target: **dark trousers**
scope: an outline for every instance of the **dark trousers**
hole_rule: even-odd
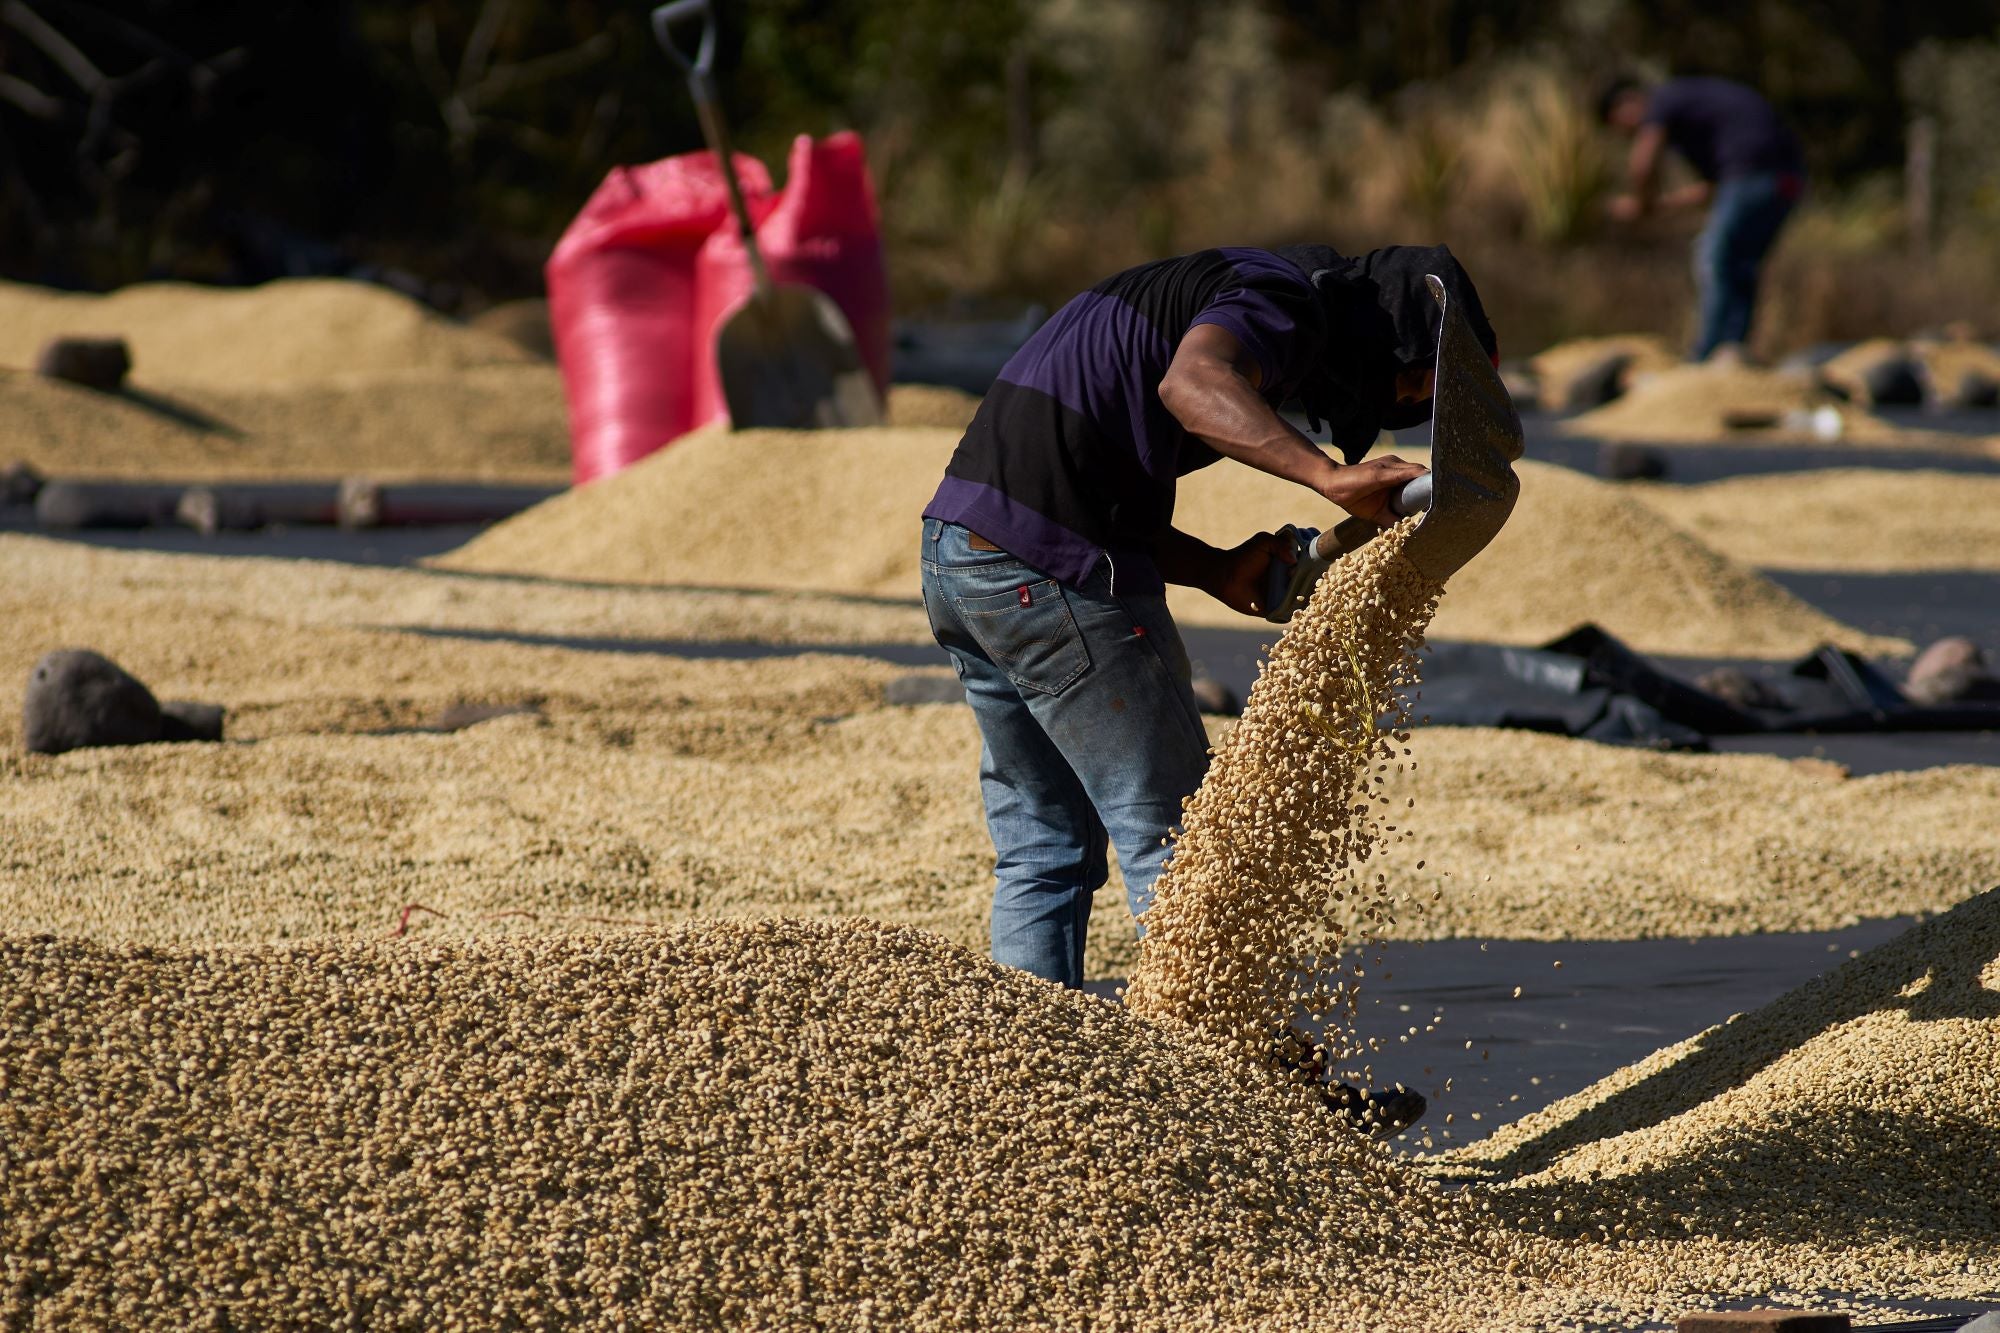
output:
[[[1690,359],[1705,360],[1719,345],[1748,342],[1763,263],[1801,193],[1798,177],[1776,173],[1761,173],[1724,179],[1717,186],[1709,218],[1694,247],[1694,270],[1699,302],[1699,326]]]

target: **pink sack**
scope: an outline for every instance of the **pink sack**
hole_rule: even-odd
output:
[[[814,287],[830,296],[848,319],[862,357],[880,393],[887,390],[890,368],[889,293],[878,213],[860,136],[847,130],[817,141],[803,134],[793,142],[786,185],[766,211],[753,206],[757,240],[773,280]],[[694,416],[697,426],[728,419],[714,352],[716,328],[751,294],[752,278],[741,242],[732,223],[716,228],[702,247],[696,265],[695,321],[701,352],[694,365]]]
[[[696,402],[699,381],[714,379],[712,351],[695,331],[697,255],[705,239],[729,218],[726,189],[713,154],[703,151],[611,171],[566,231],[545,266],[551,324],[568,406],[574,479],[579,484],[620,470],[698,425]],[[761,162],[738,154],[735,171],[754,210],[767,206],[771,179]]]

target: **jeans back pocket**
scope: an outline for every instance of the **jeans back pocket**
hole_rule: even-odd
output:
[[[1086,672],[1090,664],[1089,653],[1058,581],[1042,578],[998,593],[954,598],[964,626],[985,653],[1019,688],[1058,696]]]

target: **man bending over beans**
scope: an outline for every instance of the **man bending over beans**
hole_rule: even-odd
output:
[[[1288,480],[1348,513],[1386,525],[1388,494],[1425,470],[1393,456],[1362,460],[1380,432],[1429,420],[1439,313],[1424,278],[1436,274],[1489,353],[1497,346],[1470,279],[1445,247],[1390,247],[1349,259],[1324,246],[1214,249],[1140,266],[1109,278],[1062,307],[1004,367],[956,450],[922,523],[922,589],[934,637],[951,655],[983,735],[980,782],[997,864],[990,939],[993,959],[1069,987],[1080,986],[1092,893],[1107,880],[1107,845],[1115,843],[1133,916],[1143,913],[1169,853],[1163,843],[1207,767],[1208,741],[1191,687],[1189,659],[1164,600],[1166,582],[1199,588],[1237,611],[1262,615],[1266,574],[1290,549],[1268,531],[1225,551],[1173,528],[1177,478],[1225,458]],[[1289,400],[1329,428],[1339,462],[1278,413]]]

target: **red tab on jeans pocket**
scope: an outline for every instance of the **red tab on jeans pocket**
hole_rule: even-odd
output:
[[[1031,605],[1031,595],[1029,587],[1023,584],[1018,590],[1017,597],[1019,605],[1023,607],[1027,607]]]

